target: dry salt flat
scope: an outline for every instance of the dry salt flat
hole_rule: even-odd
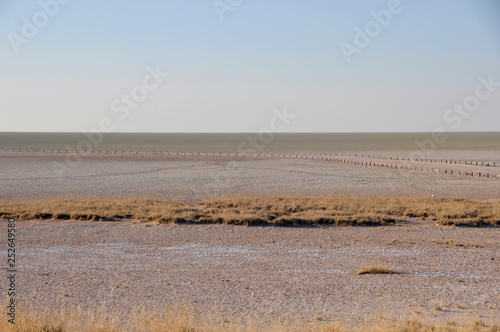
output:
[[[369,227],[253,227],[218,225],[163,225],[133,222],[18,221],[16,231],[18,235],[18,270],[19,298],[37,303],[41,306],[54,305],[80,306],[85,309],[105,308],[114,315],[125,315],[138,306],[144,306],[151,310],[161,310],[166,305],[184,304],[209,316],[237,321],[247,318],[272,321],[291,318],[362,323],[362,318],[394,318],[422,317],[427,321],[444,322],[450,320],[481,320],[487,323],[500,317],[500,232],[498,228],[469,228],[437,227],[431,222],[411,221],[399,226]],[[357,269],[370,264],[377,264],[392,269],[395,275],[355,275]]]
[[[266,194],[285,195],[289,194],[332,195],[437,196],[475,198],[479,199],[500,198],[500,179],[458,175],[456,171],[498,174],[499,167],[460,165],[451,165],[440,163],[420,163],[374,158],[348,157],[336,157],[354,162],[384,164],[384,168],[351,163],[299,158],[284,158],[271,155],[258,157],[218,155],[167,155],[135,154],[81,155],[78,164],[71,164],[71,156],[63,153],[0,152],[0,181],[2,188],[0,199],[16,200],[55,198],[159,198],[193,202],[222,195],[249,194]],[[455,174],[435,173],[433,169],[455,169]],[[410,165],[411,170],[387,167],[388,164],[401,167]],[[426,166],[426,171],[414,170]]]
[[[139,304],[158,311],[166,304],[185,304],[214,317],[239,320],[249,317],[266,320],[294,317],[360,323],[363,317],[406,318],[412,316],[438,321],[467,319],[487,321],[500,316],[500,233],[498,227],[471,228],[437,227],[431,222],[409,220],[405,225],[380,227],[242,227],[218,225],[161,225],[133,222],[21,221],[17,224],[20,298],[37,303],[41,306],[63,304],[85,308],[106,307],[112,314],[124,315]],[[85,155],[77,166],[58,172],[54,171],[54,163],[67,165],[68,155],[54,153],[0,152],[1,200],[23,200],[57,198],[159,198],[193,202],[222,195],[270,194],[424,196],[464,197],[475,199],[500,199],[500,179],[465,176],[301,158],[233,156],[139,154]],[[367,264],[379,264],[398,272],[391,275],[354,275],[358,269]],[[2,227],[0,236],[5,238],[6,227]]]

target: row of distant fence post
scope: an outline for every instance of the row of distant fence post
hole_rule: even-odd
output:
[[[388,160],[413,162],[436,163],[454,165],[462,165],[481,166],[496,167],[496,162],[472,161],[440,160],[430,159],[412,159],[400,157],[388,157],[368,156],[353,154],[343,155],[345,154],[306,154],[268,153],[216,152],[190,152],[161,151],[116,150],[81,150],[21,148],[0,148],[1,151],[24,152],[61,153],[96,154],[118,154],[155,155],[212,156],[259,157],[294,158],[299,159],[309,159],[329,161],[360,165],[382,167],[420,171],[427,171],[446,174],[454,174],[468,176],[475,176],[487,178],[500,178],[497,174],[491,174],[486,172],[460,171],[447,169],[418,167],[410,165],[395,165],[387,162]],[[344,157],[358,157],[385,160],[385,162],[361,161],[347,159]]]

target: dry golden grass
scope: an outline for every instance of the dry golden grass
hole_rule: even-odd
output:
[[[356,272],[356,275],[373,274],[394,274],[395,272],[391,270],[384,267],[379,266],[375,265],[369,265],[371,266],[366,266],[362,268]]]
[[[0,202],[0,218],[35,219],[109,220],[118,220],[129,218],[141,221],[153,221],[161,223],[178,222],[238,224],[245,225],[263,225],[267,224],[295,226],[310,224],[359,225],[381,224],[403,222],[408,218],[432,220],[441,225],[472,226],[491,225],[500,227],[500,200],[477,201],[461,199],[433,198],[357,197],[306,197],[298,196],[276,197],[256,197],[242,196],[230,198],[225,197],[203,201],[193,206],[171,201],[147,199],[133,200],[50,200],[9,202]]]
[[[104,306],[91,313],[85,312],[80,309],[57,308],[49,309],[39,309],[31,307],[18,306],[16,314],[16,325],[10,324],[5,318],[0,321],[0,332],[14,331],[19,332],[71,332],[75,331],[84,332],[108,332],[121,331],[140,332],[144,331],[157,332],[163,331],[172,332],[244,332],[264,331],[275,332],[295,331],[342,332],[380,332],[384,331],[399,332],[473,332],[481,331],[496,332],[500,331],[498,322],[470,321],[461,324],[449,319],[445,324],[431,324],[425,323],[423,318],[404,320],[400,322],[395,322],[382,317],[363,319],[364,325],[350,326],[340,322],[330,321],[317,316],[306,319],[260,321],[250,318],[239,319],[225,318],[214,318],[185,306],[173,307],[167,307],[162,312],[152,313],[144,309],[136,309],[130,314],[125,317],[113,316]]]

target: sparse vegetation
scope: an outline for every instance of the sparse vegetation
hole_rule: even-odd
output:
[[[15,326],[2,319],[0,325],[0,332],[14,331],[19,332],[66,332],[79,331],[83,332],[104,331],[110,332],[121,331],[140,332],[144,331],[195,332],[199,331],[216,332],[227,332],[231,331],[240,332],[268,331],[273,332],[298,331],[349,332],[381,332],[385,331],[402,332],[456,332],[499,331],[497,322],[470,321],[465,323],[449,320],[441,325],[426,323],[424,318],[420,318],[397,322],[382,317],[363,320],[366,324],[353,326],[316,316],[308,320],[279,320],[264,322],[250,318],[238,319],[208,317],[202,313],[198,313],[194,310],[185,306],[175,307],[167,307],[161,312],[152,313],[145,309],[136,309],[126,317],[116,317],[104,308],[100,308],[90,314],[79,309],[58,308],[50,309],[39,309],[19,306]]]
[[[371,266],[366,266],[362,268],[356,272],[356,275],[373,274],[391,274],[395,273],[395,272],[387,268],[375,265],[369,265]]]
[[[435,221],[440,225],[471,226],[491,225],[500,227],[500,200],[476,201],[461,199],[429,198],[359,197],[300,197],[296,196],[280,197],[243,197],[210,199],[191,206],[178,202],[148,199],[132,200],[49,200],[6,202],[0,202],[0,218],[13,218],[29,220],[44,219],[101,220],[120,220],[129,218],[141,221],[152,221],[160,223],[182,222],[235,224],[246,225],[264,225],[269,224],[291,226],[310,224],[355,225],[380,225],[404,222],[406,218],[422,219]]]

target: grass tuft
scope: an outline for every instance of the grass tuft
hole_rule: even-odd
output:
[[[372,266],[366,266],[362,268],[356,272],[356,275],[375,274],[394,274],[395,272],[391,270],[384,267],[379,266],[375,265],[370,265]]]

